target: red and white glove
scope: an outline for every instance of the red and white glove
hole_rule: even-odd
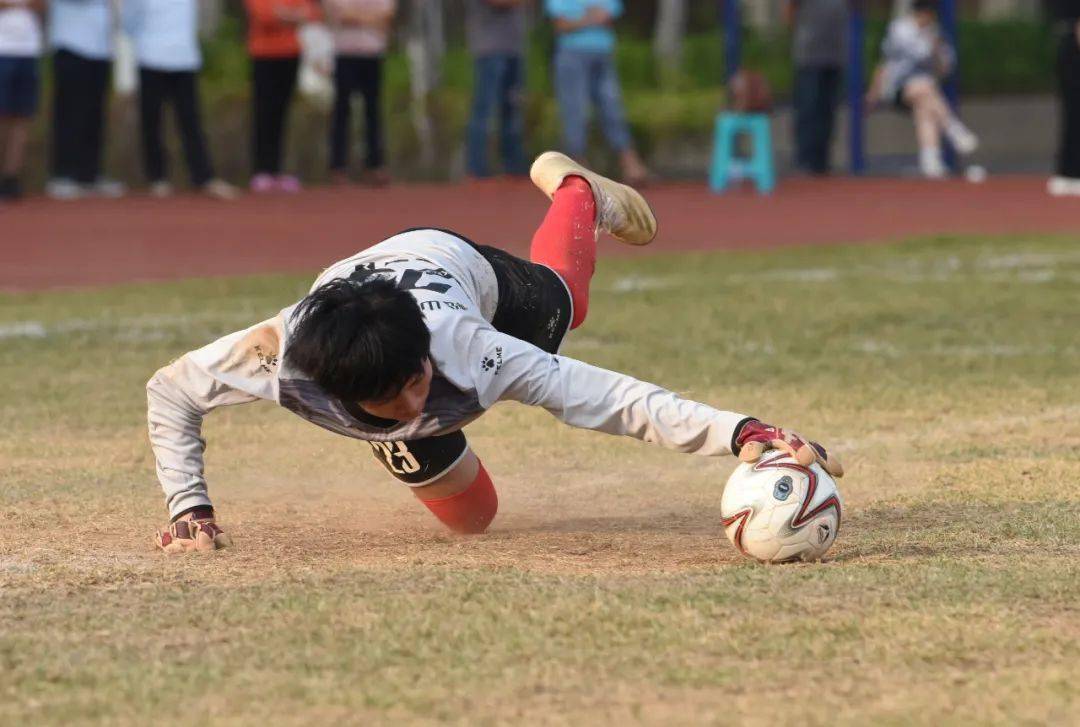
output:
[[[155,545],[167,554],[174,554],[193,551],[208,552],[231,545],[231,539],[215,522],[213,508],[200,508],[187,513],[171,523],[165,530],[159,530],[155,537]]]
[[[765,424],[753,418],[742,423],[733,440],[733,450],[740,460],[751,463],[756,461],[769,449],[785,451],[802,465],[807,466],[815,461],[833,477],[842,477],[844,472],[842,464],[835,456],[830,456],[823,446],[817,443],[809,440],[792,431]]]

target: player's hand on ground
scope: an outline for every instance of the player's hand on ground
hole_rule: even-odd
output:
[[[802,465],[806,467],[815,461],[833,477],[843,477],[844,470],[839,460],[819,444],[803,437],[795,432],[766,424],[757,420],[750,420],[743,424],[735,438],[738,458],[745,462],[756,462],[767,450],[780,450],[786,452]]]
[[[173,554],[196,551],[207,552],[226,547],[231,545],[231,539],[215,521],[213,511],[208,509],[194,511],[169,524],[166,529],[158,531],[155,537],[155,545],[167,554]]]

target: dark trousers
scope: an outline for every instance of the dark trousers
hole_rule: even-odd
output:
[[[354,94],[358,93],[363,97],[364,106],[366,156],[364,165],[371,170],[382,167],[384,162],[381,97],[383,59],[377,56],[337,55],[335,61],[335,97],[330,134],[330,169],[343,172],[348,166],[351,123],[351,101]]]
[[[1057,175],[1080,180],[1080,47],[1075,33],[1070,32],[1060,41],[1057,65],[1061,111],[1061,129],[1060,144],[1057,162]]]
[[[793,93],[796,166],[813,174],[827,174],[830,167],[830,150],[840,89],[841,71],[838,67],[818,66],[800,66],[796,68]]]
[[[475,177],[487,177],[490,172],[488,164],[488,130],[491,113],[497,109],[499,121],[500,145],[504,172],[514,175],[524,175],[527,171],[523,146],[524,126],[523,113],[524,59],[518,54],[498,54],[476,57],[474,67],[474,82],[472,106],[467,132],[467,164],[469,174]]]
[[[255,173],[277,174],[281,172],[283,152],[283,139],[285,134],[287,113],[296,84],[299,58],[253,58],[253,101],[252,118],[253,168]]]
[[[139,68],[140,86],[139,99],[144,168],[146,177],[151,183],[167,179],[166,159],[162,141],[162,124],[163,110],[166,102],[171,102],[175,114],[190,178],[193,185],[202,186],[213,177],[202,127],[196,73],[189,71],[170,72]]]
[[[104,121],[110,69],[110,61],[90,59],[65,50],[57,50],[53,57],[54,81],[52,123],[51,173],[54,178],[68,178],[86,184],[93,183],[100,175],[103,150]]]

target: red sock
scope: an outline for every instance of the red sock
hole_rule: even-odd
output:
[[[589,286],[596,262],[595,200],[590,185],[580,176],[568,176],[555,193],[552,203],[544,220],[532,239],[530,254],[530,260],[549,266],[560,275],[570,290],[574,308],[571,329],[578,327],[585,319],[588,310]]]
[[[498,505],[498,497],[490,477],[481,463],[475,479],[466,489],[459,493],[446,497],[422,501],[425,506],[441,521],[453,531],[464,534],[478,534],[484,532],[497,513]]]

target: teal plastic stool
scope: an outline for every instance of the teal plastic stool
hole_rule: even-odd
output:
[[[776,180],[771,139],[771,124],[769,116],[762,114],[725,113],[718,114],[715,122],[714,143],[709,183],[712,191],[718,193],[724,192],[733,180],[752,179],[761,195],[771,193],[775,187]],[[738,135],[743,133],[750,134],[752,145],[751,156],[746,158],[735,157],[735,146]]]

